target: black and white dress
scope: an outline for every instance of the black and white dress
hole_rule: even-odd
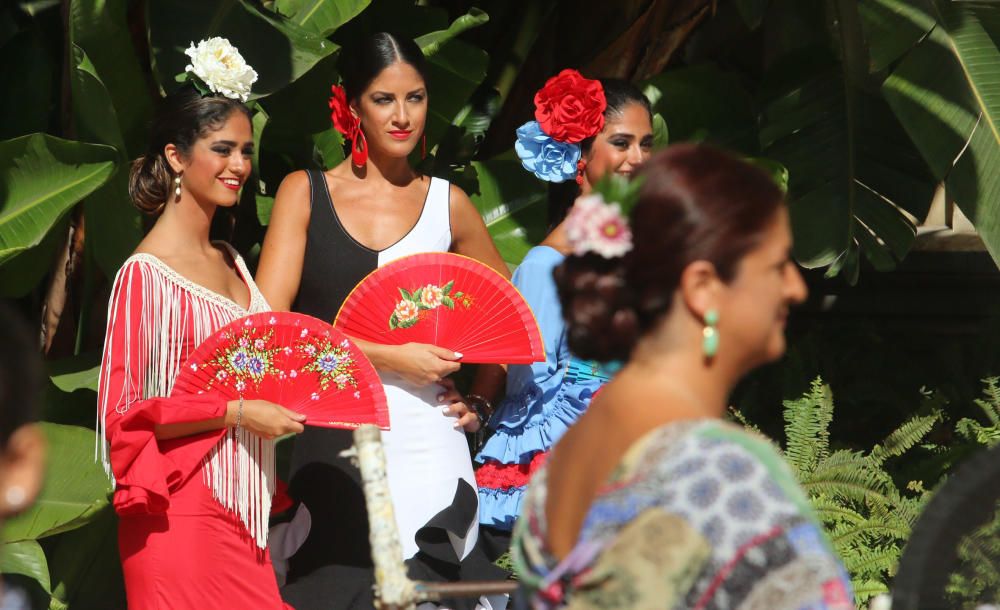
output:
[[[454,428],[455,418],[444,415],[436,397],[443,390],[436,383],[419,388],[390,373],[380,373],[388,400],[391,429],[383,433],[388,479],[405,560],[411,577],[422,580],[461,580],[503,577],[476,548],[478,533],[478,497],[465,432]],[[290,559],[290,569],[283,596],[299,610],[373,607],[371,587],[373,581],[367,517],[357,469],[338,454],[352,444],[350,432],[309,427],[294,442],[289,493],[311,513],[311,529],[302,547]],[[310,170],[311,210],[300,289],[293,309],[331,322],[352,288],[374,269],[400,257],[422,252],[450,250],[451,240],[449,182],[432,177],[419,219],[405,236],[389,247],[376,252],[355,240],[340,222],[324,174]],[[475,607],[477,602],[456,600],[446,607]],[[489,609],[489,599],[481,602]]]

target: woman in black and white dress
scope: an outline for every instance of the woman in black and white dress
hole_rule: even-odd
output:
[[[428,106],[423,56],[414,42],[381,32],[365,40],[356,52],[344,56],[343,92],[336,90],[332,102],[334,124],[352,141],[352,158],[327,171],[299,171],[288,176],[279,188],[259,265],[257,283],[275,310],[289,309],[332,321],[351,289],[370,272],[389,261],[418,252],[453,251],[481,260],[509,278],[509,273],[474,206],[462,190],[444,180],[421,175],[410,166],[407,157],[422,140]],[[459,369],[461,354],[425,343],[390,346],[358,342],[383,379],[389,406],[391,431],[383,433],[389,483],[404,553],[411,577],[427,580],[454,580],[487,577],[492,565],[476,551],[478,494],[464,432],[478,429],[479,421],[447,376]],[[356,468],[338,454],[351,445],[350,432],[310,428],[294,444],[289,492],[311,515],[311,529],[302,547],[292,556],[284,598],[299,609],[371,607],[372,574],[366,511]],[[457,600],[448,607],[465,605]]]

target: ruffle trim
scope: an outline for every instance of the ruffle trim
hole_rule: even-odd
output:
[[[504,464],[492,461],[488,461],[476,470],[475,475],[477,484],[480,489],[487,488],[487,489],[504,490],[516,487],[523,487],[527,485],[531,477],[545,462],[548,456],[548,452],[541,452],[534,455],[529,463],[519,464]]]
[[[520,513],[527,486],[507,488],[503,490],[483,488],[479,488],[479,521],[482,526],[487,526],[506,531],[512,531],[514,524]]]
[[[505,427],[501,421],[476,458],[476,462],[483,463],[491,460],[505,464],[520,464],[529,462],[536,453],[548,451],[579,418],[586,409],[593,395],[591,388],[585,388],[578,397],[562,390],[553,401],[551,409],[533,421],[528,421],[524,427],[516,429]],[[516,402],[509,405],[516,409]]]
[[[226,430],[220,429],[177,439],[158,441],[155,437],[155,425],[161,424],[193,422],[218,417],[225,413],[226,404],[223,399],[208,396],[192,397],[181,399],[151,399],[138,404],[109,427],[112,461],[116,485],[112,503],[119,515],[158,514],[167,510],[171,493],[180,487],[201,465],[204,458],[220,440]]]

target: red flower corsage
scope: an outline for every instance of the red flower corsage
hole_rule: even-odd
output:
[[[331,120],[335,129],[343,135],[345,139],[351,142],[352,156],[352,162],[359,167],[365,165],[368,156],[366,140],[360,126],[360,119],[355,117],[351,112],[344,87],[339,85],[333,85],[331,88],[333,96],[329,99],[329,106],[331,110]]]
[[[604,114],[607,104],[603,89],[599,81],[584,78],[577,70],[565,69],[547,81],[544,87],[537,92],[534,98],[536,108],[535,117],[544,132],[555,140],[562,142],[577,143],[600,132],[604,125]]]
[[[331,88],[333,96],[329,99],[329,106],[331,110],[331,118],[334,128],[339,132],[347,139],[353,139],[355,133],[358,127],[357,121],[351,113],[347,99],[345,89],[339,85],[335,85]]]

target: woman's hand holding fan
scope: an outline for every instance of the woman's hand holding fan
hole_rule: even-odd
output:
[[[459,370],[461,354],[438,346],[420,343],[408,343],[401,345],[384,345],[355,339],[378,370],[389,371],[396,374],[415,386],[421,387],[438,382]]]
[[[541,333],[529,306],[517,290],[507,279],[485,264],[470,258],[451,253],[433,252],[404,257],[378,268],[357,285],[342,305],[334,325],[350,337],[383,345],[427,344],[461,353],[463,362],[476,363],[523,364],[545,360]]]
[[[226,416],[226,426],[233,426],[239,424],[260,437],[268,440],[289,434],[297,434],[303,432],[307,416],[266,400],[244,400],[242,413],[239,412],[238,400],[230,401]]]

